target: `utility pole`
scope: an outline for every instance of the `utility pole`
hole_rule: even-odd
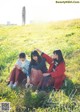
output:
[[[26,7],[24,5],[22,8],[22,25],[25,25],[26,23]]]

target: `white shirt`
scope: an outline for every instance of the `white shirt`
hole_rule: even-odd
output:
[[[18,61],[15,63],[20,66],[18,67],[21,67],[24,74],[25,73],[26,75],[30,75],[28,73],[30,61],[26,60],[23,62],[21,62],[18,58]]]

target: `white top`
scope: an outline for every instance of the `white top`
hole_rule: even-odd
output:
[[[30,61],[26,60],[23,62],[22,62],[18,59],[16,63],[18,65],[21,67],[23,72],[27,75],[30,75],[28,73]]]

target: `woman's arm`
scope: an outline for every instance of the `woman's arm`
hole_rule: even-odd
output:
[[[42,53],[41,56],[46,59],[46,61],[49,63],[47,64],[51,64],[53,60],[51,57],[44,53]]]
[[[30,76],[31,72],[31,62],[30,62],[28,70],[28,73]]]
[[[63,75],[65,71],[65,65],[66,64],[62,63],[58,66],[57,67],[55,71],[50,73],[50,75],[54,78],[56,78]]]
[[[42,50],[36,49],[39,53],[40,52],[42,57],[45,58],[48,63],[51,64],[53,60],[51,57],[41,51]]]

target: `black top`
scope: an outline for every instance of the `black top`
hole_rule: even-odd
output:
[[[35,62],[33,65],[30,61],[29,70],[29,75],[31,72],[32,67],[33,68],[37,70],[41,70],[43,72],[41,73],[46,73],[47,71],[47,69],[45,61],[46,61],[43,57],[40,63],[39,62]]]

